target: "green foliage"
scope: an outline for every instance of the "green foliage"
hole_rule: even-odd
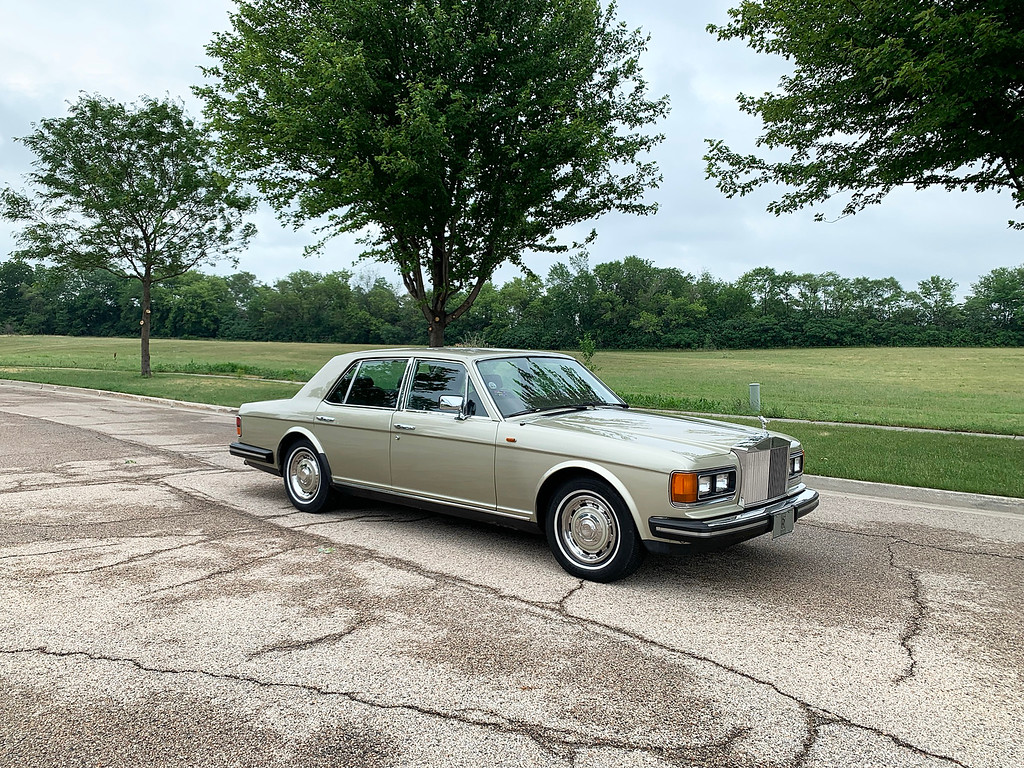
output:
[[[999,268],[978,279],[966,301],[955,301],[956,283],[937,276],[919,282],[917,291],[905,291],[895,279],[846,278],[832,272],[799,275],[763,267],[752,270],[731,284],[705,274],[698,278],[633,257],[589,267],[583,258],[553,266],[546,280],[530,274],[497,287],[485,283],[473,308],[453,326],[463,343],[497,347],[575,349],[587,335],[601,349],[731,349],[858,346],[1024,346],[1024,268]],[[373,344],[425,344],[428,340],[416,302],[375,276],[298,271],[267,286],[245,271],[224,277],[192,272],[153,286],[152,302],[155,337],[168,337]],[[103,270],[74,272],[10,261],[0,263],[0,332],[124,336],[136,334],[140,285],[119,280]]]
[[[219,64],[204,70],[211,84],[195,90],[206,103],[206,113],[223,138],[223,156],[257,186],[284,218],[296,225],[326,221],[318,231],[325,239],[342,232],[362,232],[370,256],[395,264],[431,329],[431,344],[442,344],[446,325],[466,313],[498,265],[509,261],[520,265],[523,251],[565,251],[553,238],[553,232],[612,210],[643,214],[654,211],[642,195],[660,181],[655,164],[640,160],[662,137],[641,130],[667,113],[666,99],[648,100],[638,62],[647,40],[616,20],[614,3],[603,10],[598,0],[409,0],[338,0],[328,3],[299,0],[247,0],[240,3],[230,31],[216,35],[207,50]]]
[[[593,362],[597,349],[597,345],[590,332],[588,331],[578,340],[580,352],[580,360],[584,366],[592,372],[596,373],[599,369]]]
[[[254,199],[239,192],[235,184],[216,167],[208,134],[187,117],[180,103],[146,98],[130,107],[98,96],[83,95],[69,107],[69,116],[42,120],[31,134],[18,140],[36,155],[32,171],[26,177],[31,191],[19,192],[7,187],[0,191],[0,216],[24,224],[16,239],[21,247],[11,255],[15,258],[47,261],[63,270],[80,273],[103,270],[120,279],[138,281],[143,289],[136,317],[142,336],[142,375],[150,375],[148,347],[152,286],[224,257],[242,248],[256,230],[242,216],[255,207]],[[80,312],[77,317],[84,321],[90,313]]]
[[[965,2],[909,0],[750,0],[729,11],[731,22],[707,28],[721,40],[742,38],[756,52],[780,55],[793,64],[793,71],[780,80],[777,90],[760,96],[739,95],[739,109],[763,120],[764,132],[757,141],[764,153],[745,155],[734,152],[721,140],[708,140],[707,173],[727,196],[744,195],[765,184],[780,184],[793,188],[767,207],[776,214],[794,211],[841,194],[847,199],[841,214],[850,215],[880,201],[897,186],[938,187],[950,190],[1010,190],[1017,207],[1024,205],[1024,117],[1021,110],[1021,93],[1024,88],[1024,5],[1000,0]],[[783,148],[791,153],[788,159],[776,159]]]

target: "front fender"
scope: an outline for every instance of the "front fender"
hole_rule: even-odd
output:
[[[632,495],[618,477],[602,465],[584,460],[572,460],[557,464],[548,469],[541,478],[534,492],[534,499],[538,500],[543,497],[543,490],[550,480],[560,474],[584,472],[595,475],[609,483],[621,497],[630,513],[639,532],[644,532],[645,524],[640,515],[638,507]],[[536,508],[535,512],[538,520],[547,511]]]

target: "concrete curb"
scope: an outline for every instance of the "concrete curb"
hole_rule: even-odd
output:
[[[184,401],[103,390],[99,390],[69,386],[1,379],[0,386],[12,386],[18,388],[49,391],[65,391],[82,395],[129,400],[171,407],[231,414],[236,413],[238,409],[232,407]]]
[[[1024,515],[1024,499],[877,483],[820,476],[804,475],[808,486],[821,491],[871,497],[889,501],[920,503],[951,508],[1006,513]],[[229,414],[237,413],[237,408],[100,390],[0,379],[0,386],[9,386],[48,391],[65,391],[103,398],[115,398],[176,408],[183,408]]]
[[[804,480],[809,487],[822,491],[870,497],[888,501],[919,503],[950,508],[1024,515],[1024,499],[907,486],[883,484],[856,480],[818,476],[805,475]]]

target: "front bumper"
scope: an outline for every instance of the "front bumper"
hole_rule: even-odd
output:
[[[810,489],[805,489],[796,495],[759,507],[723,517],[706,520],[698,520],[682,518],[652,517],[648,522],[651,535],[659,539],[666,539],[676,542],[695,544],[708,544],[716,547],[735,543],[770,532],[773,527],[774,518],[792,509],[797,520],[815,509],[819,502],[818,492]],[[649,548],[657,542],[644,541]]]

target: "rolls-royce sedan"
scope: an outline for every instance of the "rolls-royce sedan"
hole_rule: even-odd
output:
[[[417,348],[354,352],[332,358],[293,398],[243,404],[237,418],[238,439],[229,450],[248,465],[283,477],[284,490],[294,507],[309,514],[325,511],[337,491],[544,532],[554,557],[567,572],[584,579],[606,582],[627,576],[639,567],[646,552],[673,553],[693,547],[723,547],[762,535],[781,536],[793,532],[795,521],[818,507],[818,494],[803,484],[804,453],[798,440],[766,430],[709,420],[636,411],[573,357],[551,352],[491,349]]]

